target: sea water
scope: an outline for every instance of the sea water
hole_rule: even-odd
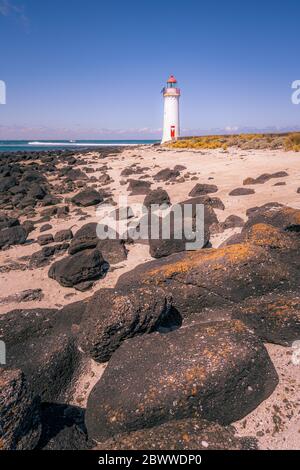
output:
[[[29,151],[41,151],[59,149],[57,150],[68,149],[93,148],[107,146],[126,146],[133,145],[152,144],[159,141],[153,140],[40,140],[36,141],[32,140],[22,140],[24,141],[16,140],[17,141],[9,140],[0,141],[0,152]]]

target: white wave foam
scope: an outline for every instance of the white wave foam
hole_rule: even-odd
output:
[[[36,141],[32,142],[28,142],[28,145],[37,146],[76,146],[89,147],[89,146],[93,147],[114,146],[124,146],[137,145],[141,145],[143,144],[131,143],[117,143],[119,142],[111,143],[80,143],[60,142],[43,142]]]

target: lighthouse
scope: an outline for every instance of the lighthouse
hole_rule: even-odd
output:
[[[162,143],[169,141],[175,140],[179,137],[180,133],[179,124],[179,104],[180,90],[177,86],[177,82],[176,78],[171,74],[167,82],[167,86],[163,88],[164,106],[164,115],[163,132]]]

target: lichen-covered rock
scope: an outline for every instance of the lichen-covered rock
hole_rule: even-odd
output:
[[[285,346],[290,346],[296,340],[300,340],[300,296],[298,291],[289,291],[282,293],[270,293],[258,298],[249,299],[238,305],[234,306],[232,313],[232,318],[239,319],[252,328],[255,332],[263,341],[278,344]]]
[[[21,370],[13,369],[3,369],[1,366],[0,371],[0,450],[30,450],[35,448],[39,440],[41,432],[40,409],[40,401],[31,391],[25,378]]]
[[[285,250],[297,250],[300,246],[300,242],[299,238],[292,233],[287,233],[282,230],[271,225],[262,223],[258,223],[258,224],[247,226],[245,230],[242,230],[241,236],[242,236],[244,240],[258,246],[267,247],[272,249]]]
[[[173,419],[180,419],[192,417],[202,418],[226,425],[242,418],[255,408],[272,393],[278,382],[278,378],[274,367],[262,342],[242,323],[237,321],[211,323],[182,328],[165,335],[157,333],[135,338],[123,344],[113,355],[102,377],[89,396],[86,414],[86,421],[89,437],[97,441],[105,439],[117,434],[155,426]]]
[[[183,317],[187,316],[191,313],[198,312],[203,308],[224,305],[229,305],[241,301],[250,296],[259,295],[272,291],[280,285],[282,289],[298,286],[299,278],[299,273],[295,267],[280,261],[276,253],[265,248],[248,243],[241,243],[217,249],[208,249],[174,254],[168,257],[146,263],[121,276],[117,283],[117,287],[126,288],[133,288],[139,286],[154,286],[162,288],[173,298],[173,303]]]
[[[256,438],[247,437],[241,438],[236,436],[232,427],[224,427],[217,423],[210,422],[203,419],[191,419],[174,420],[151,428],[141,429],[133,432],[116,435],[109,439],[103,442],[98,444],[95,450],[194,450],[253,450],[257,449]]]
[[[254,225],[260,223],[268,224],[283,230],[290,231],[300,231],[300,209],[296,209],[276,203],[269,203],[259,207],[252,208],[247,211],[248,219],[244,227],[245,230]]]
[[[159,289],[140,288],[129,291],[128,290],[102,289],[95,293],[88,303],[85,310],[80,327],[80,337],[79,341],[81,349],[83,350],[98,362],[106,362],[111,356],[114,351],[127,339],[153,331],[164,321],[170,312],[171,308],[170,302],[165,296],[164,292]]]

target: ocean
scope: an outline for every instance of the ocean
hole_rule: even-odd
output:
[[[40,141],[27,140],[19,141],[5,140],[0,142],[0,152],[29,151],[37,151],[70,149],[74,149],[110,146],[125,146],[132,145],[151,144],[159,142],[158,140],[73,140],[75,141],[67,140],[38,140]]]

